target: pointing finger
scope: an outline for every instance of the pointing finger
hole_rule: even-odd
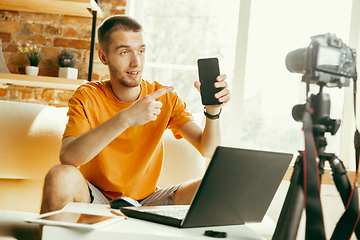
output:
[[[168,86],[170,87],[163,88],[153,93],[148,95],[147,97],[149,100],[153,100],[154,101],[158,98],[167,93],[172,91],[173,89],[174,91],[174,87],[172,86]]]

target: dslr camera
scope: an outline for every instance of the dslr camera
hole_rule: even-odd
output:
[[[288,53],[285,60],[286,66],[289,71],[293,73],[300,73],[304,75],[302,81],[329,87],[338,87],[340,88],[349,86],[350,78],[356,77],[356,51],[350,48],[339,38],[338,38],[333,34],[326,34],[316,35],[311,37],[311,42],[308,47],[297,49]]]

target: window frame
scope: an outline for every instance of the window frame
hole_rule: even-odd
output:
[[[340,152],[340,158],[343,162],[348,170],[355,171],[355,159],[354,140],[355,125],[353,97],[353,82],[352,80],[349,88],[348,86],[345,90],[343,113],[341,126],[342,128]],[[360,45],[360,17],[358,14],[360,10],[360,0],[353,0],[352,3],[351,21],[350,26],[349,47],[355,49],[359,49]],[[357,59],[357,69],[359,69],[359,59]],[[357,106],[359,101],[357,99]]]

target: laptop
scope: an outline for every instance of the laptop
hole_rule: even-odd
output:
[[[218,146],[213,156],[197,191],[190,205],[182,206],[156,206],[124,207],[120,208],[121,212],[129,217],[140,219],[182,228],[234,225],[239,225],[247,223],[261,222],[284,176],[293,157],[293,154],[236,148]],[[175,212],[180,215],[169,216]]]

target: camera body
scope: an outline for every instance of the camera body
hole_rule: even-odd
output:
[[[328,87],[338,87],[349,86],[350,78],[356,76],[356,51],[350,48],[339,38],[338,38],[333,34],[326,34],[316,35],[311,37],[311,42],[308,47],[295,50],[288,53],[285,61],[287,69],[291,72],[296,73],[303,73],[303,82],[308,82],[313,84],[324,85]]]

